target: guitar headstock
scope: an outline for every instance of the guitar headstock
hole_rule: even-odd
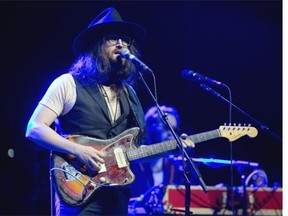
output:
[[[219,129],[221,136],[226,138],[230,140],[228,141],[234,141],[243,136],[247,135],[252,138],[256,137],[258,134],[258,132],[256,128],[255,127],[245,126],[230,126],[223,125],[225,126],[220,126]]]

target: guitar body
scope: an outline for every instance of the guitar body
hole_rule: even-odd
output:
[[[96,190],[106,187],[112,187],[125,186],[131,183],[136,179],[129,166],[130,161],[135,161],[142,158],[146,158],[150,156],[159,155],[168,152],[177,148],[177,144],[175,140],[171,140],[146,146],[145,147],[137,148],[135,144],[139,134],[140,130],[138,127],[134,127],[125,131],[112,139],[103,140],[79,135],[74,135],[67,137],[67,139],[78,144],[90,146],[100,151],[104,154],[104,164],[102,164],[100,170],[97,172],[88,169],[87,165],[83,164],[74,156],[55,152],[51,152],[51,167],[50,171],[55,183],[55,187],[63,201],[70,205],[76,206],[84,204]],[[221,126],[217,129],[189,136],[185,139],[190,139],[195,143],[201,142],[221,137],[225,137],[231,141],[233,141],[245,135],[252,137],[256,137],[258,132],[256,128],[251,127],[231,126]]]
[[[82,145],[89,145],[101,151],[105,156],[105,163],[98,172],[93,171],[88,169],[87,166],[79,161],[71,155],[60,154],[55,152],[51,152],[52,170],[52,175],[55,181],[55,185],[62,199],[68,204],[76,206],[80,205],[87,201],[96,190],[109,186],[110,187],[124,186],[132,183],[136,179],[129,166],[129,162],[126,156],[126,151],[132,148],[136,148],[134,144],[139,132],[139,128],[132,128],[125,131],[121,134],[111,139],[106,140],[102,140],[89,137],[75,135],[67,138],[69,140]]]

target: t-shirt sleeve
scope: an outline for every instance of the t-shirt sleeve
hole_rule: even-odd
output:
[[[51,83],[46,92],[42,98],[39,103],[47,107],[57,114],[57,116],[63,115],[69,112],[75,103],[76,99],[76,88],[74,80],[71,74],[67,73],[58,77]]]

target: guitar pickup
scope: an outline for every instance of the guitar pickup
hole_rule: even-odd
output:
[[[127,167],[127,164],[123,150],[120,148],[116,148],[114,149],[114,153],[117,163],[118,167],[120,168]]]

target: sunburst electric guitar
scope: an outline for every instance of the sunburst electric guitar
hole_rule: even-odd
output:
[[[162,154],[177,149],[177,142],[173,140],[163,142],[138,148],[135,145],[139,132],[138,126],[125,131],[112,139],[102,140],[80,135],[73,135],[66,138],[71,141],[83,145],[91,146],[102,152],[105,156],[105,163],[103,164],[98,172],[92,171],[84,164],[77,160],[77,158],[72,155],[62,154],[55,152],[51,152],[51,169],[50,171],[55,181],[55,186],[59,193],[62,200],[71,205],[76,206],[84,204],[96,190],[105,187],[111,187],[124,186],[132,183],[135,179],[135,177],[129,166],[130,162],[148,157]],[[221,126],[217,129],[189,136],[187,138],[192,140],[195,144],[201,142],[217,138],[224,137],[231,141],[234,141],[243,136],[256,137],[258,133],[257,129],[253,127],[233,126]]]

